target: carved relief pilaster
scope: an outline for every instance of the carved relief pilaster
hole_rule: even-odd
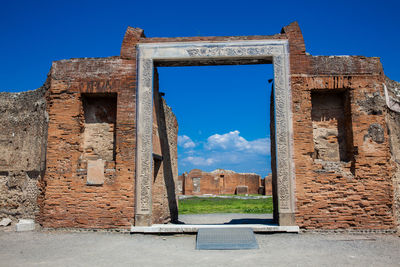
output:
[[[136,149],[137,153],[136,158],[136,205],[135,214],[140,216],[136,216],[136,224],[147,225],[151,225],[151,220],[152,200],[151,196],[152,184],[151,178],[152,174],[152,124],[153,90],[152,86],[153,74],[153,63],[151,59],[144,59],[140,58],[138,61],[138,76],[137,99],[137,145]]]

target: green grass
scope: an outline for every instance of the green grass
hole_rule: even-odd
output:
[[[273,207],[272,198],[262,199],[246,199],[224,198],[205,198],[193,197],[191,198],[183,199],[179,200],[179,214],[195,214],[218,213],[259,213],[257,214],[266,213],[273,213]]]
[[[222,194],[219,196],[245,196],[243,197],[252,196],[263,196],[259,194]]]

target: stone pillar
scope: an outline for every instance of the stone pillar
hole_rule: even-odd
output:
[[[139,58],[140,50],[138,56],[138,76],[137,99],[136,107],[137,109],[137,135],[136,158],[136,185],[135,226],[148,226],[152,225],[152,156],[153,147],[152,149],[153,105],[153,61],[145,58]]]

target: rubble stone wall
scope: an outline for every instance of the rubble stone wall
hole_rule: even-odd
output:
[[[25,218],[34,219],[40,210],[37,201],[41,194],[40,182],[41,184],[45,167],[45,160],[47,125],[46,100],[45,96],[47,88],[46,84],[37,90],[18,93],[0,93],[0,174],[0,219],[5,218],[11,218],[14,222],[18,219]]]
[[[397,231],[400,232],[400,114],[396,112],[389,109],[387,115],[388,125],[390,140],[390,145],[392,156],[392,161],[395,167],[395,170],[393,174],[393,184],[394,192],[393,209],[396,220],[397,226]],[[385,82],[389,92],[390,96],[396,99],[400,100],[400,83],[393,81],[386,77]]]
[[[160,224],[178,220],[177,191],[178,170],[177,159],[177,149],[178,127],[176,118],[171,109],[166,103],[159,93],[157,71],[155,71],[154,92],[153,128],[153,155],[153,176],[152,199],[153,205],[152,216],[153,223]]]

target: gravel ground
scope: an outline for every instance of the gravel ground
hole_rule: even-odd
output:
[[[92,232],[35,231],[37,232],[0,232],[0,266],[150,266],[249,266],[253,265],[264,266],[400,266],[400,238],[393,235],[357,235],[335,234],[283,234],[255,235],[260,248],[254,250],[208,251],[195,249],[196,235],[174,235],[170,236]]]

